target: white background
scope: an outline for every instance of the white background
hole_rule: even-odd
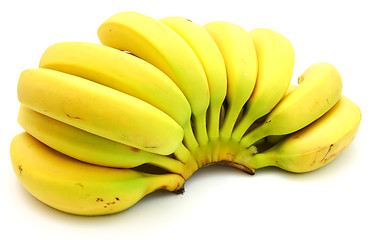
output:
[[[239,239],[356,239],[384,239],[385,211],[384,185],[385,181],[384,132],[384,94],[385,46],[384,27],[385,19],[381,1],[328,1],[240,1],[166,1],[112,1],[35,1],[7,1],[0,8],[1,110],[1,153],[0,164],[1,238],[78,239],[143,239],[166,238],[171,239],[192,238]],[[211,21],[222,20],[234,22],[249,30],[260,27],[271,28],[281,33],[291,41],[295,49],[296,59],[293,81],[310,65],[319,62],[329,62],[335,65],[342,75],[344,83],[343,93],[359,105],[363,113],[362,124],[356,139],[335,161],[316,171],[305,174],[291,174],[275,168],[260,169],[252,176],[228,167],[213,166],[200,170],[187,181],[185,195],[162,192],[151,194],[126,211],[113,215],[98,217],[83,217],[66,214],[53,209],[41,203],[23,189],[12,170],[9,155],[9,144],[13,136],[22,131],[16,122],[18,107],[16,88],[19,74],[24,69],[37,67],[40,56],[49,45],[63,41],[85,41],[98,43],[96,32],[99,25],[111,15],[126,10],[139,12],[155,18],[170,16],[180,16],[188,18],[202,25]]]

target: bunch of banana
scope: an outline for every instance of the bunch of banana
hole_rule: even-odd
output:
[[[292,172],[308,172],[320,168],[335,158],[354,140],[360,124],[361,112],[357,105],[342,94],[342,79],[336,68],[329,63],[317,63],[307,68],[298,79],[298,85],[291,84],[294,62],[293,46],[284,36],[272,30],[258,28],[249,32],[235,23],[216,21],[202,26],[180,17],[169,17],[157,20],[134,12],[121,12],[107,19],[97,30],[101,44],[81,42],[61,42],[48,47],[41,57],[38,68],[22,71],[17,88],[20,105],[18,122],[25,131],[12,139],[10,151],[14,171],[22,184],[34,196],[51,207],[70,213],[81,215],[99,215],[115,213],[127,209],[146,195],[160,189],[183,193],[184,182],[199,168],[214,164],[223,164],[235,167],[253,175],[258,168],[273,166]]]

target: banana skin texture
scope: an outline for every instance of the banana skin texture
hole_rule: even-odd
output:
[[[259,28],[249,31],[237,24],[223,21],[215,21],[202,25],[182,17],[167,17],[156,19],[134,12],[122,12],[110,17],[101,24],[97,32],[101,44],[82,42],[60,42],[48,47],[41,56],[38,68],[25,69],[20,75],[17,90],[19,105],[18,123],[25,130],[13,138],[10,145],[10,155],[14,173],[27,191],[42,202],[58,210],[77,215],[103,215],[117,213],[129,208],[145,196],[160,189],[183,194],[185,181],[201,167],[217,164],[235,167],[251,175],[269,166],[295,173],[311,172],[324,166],[336,158],[347,148],[357,135],[361,119],[361,109],[342,92],[342,77],[334,65],[322,62],[311,65],[298,77],[298,85],[291,84],[295,58],[292,43],[281,34],[271,29]]]

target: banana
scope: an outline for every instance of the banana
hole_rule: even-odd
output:
[[[198,24],[191,21],[185,18],[179,17],[168,17],[158,20],[168,26],[184,39],[193,50],[199,59],[204,69],[207,79],[210,92],[210,101],[207,119],[208,117],[207,130],[210,141],[214,141],[219,138],[219,125],[221,107],[226,96],[227,88],[227,76],[225,63],[221,53],[215,42],[204,28]]]
[[[166,155],[173,153],[181,144],[183,137],[183,130],[181,126],[170,117],[160,110],[149,104],[139,99],[102,85],[82,78],[53,70],[39,68],[37,69],[29,69],[22,72],[19,79],[18,90],[18,98],[20,102],[33,110],[73,126],[97,135],[137,148],[151,152]]]
[[[223,125],[220,130],[220,135],[221,139],[226,140],[230,139],[233,128],[244,105],[248,100],[252,93],[256,82],[258,67],[257,58],[252,39],[248,32],[240,26],[233,23],[221,21],[216,21],[204,25],[204,27],[214,40],[219,48],[224,59],[227,73],[227,91],[226,102],[228,105]]]
[[[47,48],[41,57],[39,67],[55,70],[84,78],[101,84],[140,99],[158,108],[170,116],[183,127],[187,124],[190,124],[191,110],[188,101],[180,90],[172,80],[161,71],[152,65],[134,56],[110,47],[98,44],[83,42],[62,42],[53,45]]]
[[[68,213],[80,215],[101,215],[110,214],[122,211],[130,207],[146,195],[159,189],[164,189],[170,191],[179,191],[183,188],[184,180],[179,174],[161,174],[161,175],[145,173],[129,169],[121,169],[98,166],[82,162],[53,150],[40,142],[25,132],[15,136],[11,143],[10,149],[12,164],[14,171],[22,185],[35,197],[46,204],[52,207]]]
[[[343,95],[341,98],[327,113],[317,120],[304,128],[290,135],[271,148],[263,152],[256,154],[244,163],[256,169],[262,168],[268,166],[275,166],[288,171],[299,173],[312,171],[321,167],[333,160],[354,140],[360,125],[361,117],[361,112],[359,108],[356,104]]]
[[[208,108],[210,98],[208,82],[203,68],[198,58],[190,47],[180,36],[167,26],[159,21],[150,17],[134,12],[121,12],[109,18],[101,24],[98,30],[98,36],[102,44],[121,50],[128,51],[150,63],[161,70],[172,79],[185,95],[190,104],[193,116],[193,123],[198,143],[204,144],[208,139],[206,127],[206,112]],[[187,134],[186,145],[190,145],[194,150],[198,145],[194,143],[190,129],[186,129]]]
[[[23,129],[35,138],[50,147],[64,154],[79,160],[89,163],[102,166],[120,168],[132,168],[140,166],[144,164],[150,164],[167,170],[170,172],[180,174],[186,177],[188,173],[186,171],[190,167],[175,159],[166,156],[155,154],[128,146],[90,133],[74,127],[39,113],[21,105],[19,111],[18,118],[18,122]],[[189,171],[194,171],[197,169],[192,169]]]
[[[247,102],[246,107],[241,119],[235,128],[232,134],[232,139],[238,143],[246,131],[252,124],[256,120],[270,112],[277,103],[282,99],[290,83],[294,66],[294,52],[292,44],[282,35],[270,29],[259,28],[251,31],[250,34],[252,37],[258,60],[258,74],[254,90],[250,98]]]
[[[337,103],[341,96],[342,88],[342,82],[340,74],[333,65],[326,63],[319,63],[311,66],[298,78],[299,86],[280,101],[277,105],[267,116],[264,122],[243,137],[240,142],[243,146],[247,147],[267,136],[272,135],[285,135],[296,131],[306,126],[320,117],[330,109],[334,105]]]

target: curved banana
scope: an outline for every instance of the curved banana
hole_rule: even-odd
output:
[[[251,159],[248,159],[248,164],[256,169],[268,166],[275,166],[285,170],[298,173],[311,171],[320,168],[337,157],[354,139],[358,131],[361,119],[361,112],[359,108],[356,104],[346,97],[342,96],[338,103],[333,106],[327,113],[317,120],[304,128],[290,135],[271,148],[263,152],[255,154]]]
[[[228,105],[224,122],[220,130],[220,135],[221,139],[226,140],[230,139],[233,128],[241,112],[243,107],[248,100],[252,93],[256,82],[258,67],[257,58],[252,39],[248,32],[240,26],[233,23],[221,21],[216,21],[204,25],[204,27],[214,40],[219,48],[221,52],[225,62],[227,73],[227,79],[228,83],[226,101]]]
[[[235,128],[232,134],[232,139],[238,143],[246,131],[252,124],[256,120],[270,112],[273,108],[283,97],[290,83],[294,66],[294,50],[289,40],[277,32],[269,29],[260,28],[250,31],[254,44],[258,61],[258,74],[254,90],[250,98],[247,102],[246,107],[241,119]]]
[[[330,109],[340,99],[342,90],[342,82],[340,74],[333,65],[326,63],[319,63],[311,66],[298,78],[299,86],[280,101],[277,105],[267,116],[264,122],[242,138],[240,143],[244,146],[248,147],[263,138],[270,135],[285,135],[296,131],[306,126],[320,117]]]
[[[207,139],[206,120],[206,112],[208,108],[210,96],[207,79],[203,68],[198,58],[190,47],[180,36],[167,26],[159,21],[150,17],[134,12],[121,12],[109,18],[101,24],[98,30],[98,36],[102,44],[118,49],[128,51],[150,63],[161,70],[172,79],[185,95],[190,104],[193,115],[193,124],[196,131],[196,136],[202,138],[197,141],[204,143]],[[190,143],[194,148],[196,144]],[[189,137],[192,133],[187,133]],[[192,142],[190,138],[186,140]]]
[[[79,160],[89,163],[102,166],[120,168],[133,168],[145,164],[149,164],[163,168],[173,173],[177,173],[186,176],[186,171],[188,166],[177,160],[166,156],[155,154],[128,146],[87,132],[39,113],[21,105],[19,111],[18,118],[18,122],[23,129],[35,138],[50,147],[64,154]]]
[[[191,110],[188,101],[180,90],[172,80],[161,71],[152,65],[134,56],[110,47],[98,44],[82,42],[62,42],[53,45],[47,48],[41,57],[39,67],[55,70],[84,78],[101,84],[140,99],[158,108],[170,116],[183,127],[187,124],[190,124]]]
[[[159,189],[165,189],[171,191],[177,191],[183,188],[184,180],[179,174],[165,174],[159,175],[140,172],[130,169],[121,169],[98,166],[82,162],[53,150],[40,142],[25,132],[14,137],[11,143],[10,149],[12,164],[15,173],[23,186],[34,196],[41,201],[50,206],[65,212],[80,215],[102,215],[115,213],[129,208],[146,195]]]
[[[185,18],[179,17],[167,17],[159,20],[161,22],[167,25],[183,38],[193,50],[199,59],[205,71],[210,92],[210,103],[208,111],[208,125],[207,129],[210,142],[219,138],[219,125],[221,107],[226,96],[227,88],[227,75],[224,60],[220,51],[215,42],[204,28],[198,24],[191,21]]]
[[[183,138],[183,129],[170,117],[160,110],[149,104],[141,100],[94,82],[75,76],[53,70],[38,68],[23,71],[20,76],[18,86],[18,98],[21,103],[34,110],[50,117],[94,134],[137,148],[151,152],[165,155],[173,153],[180,145]]]

